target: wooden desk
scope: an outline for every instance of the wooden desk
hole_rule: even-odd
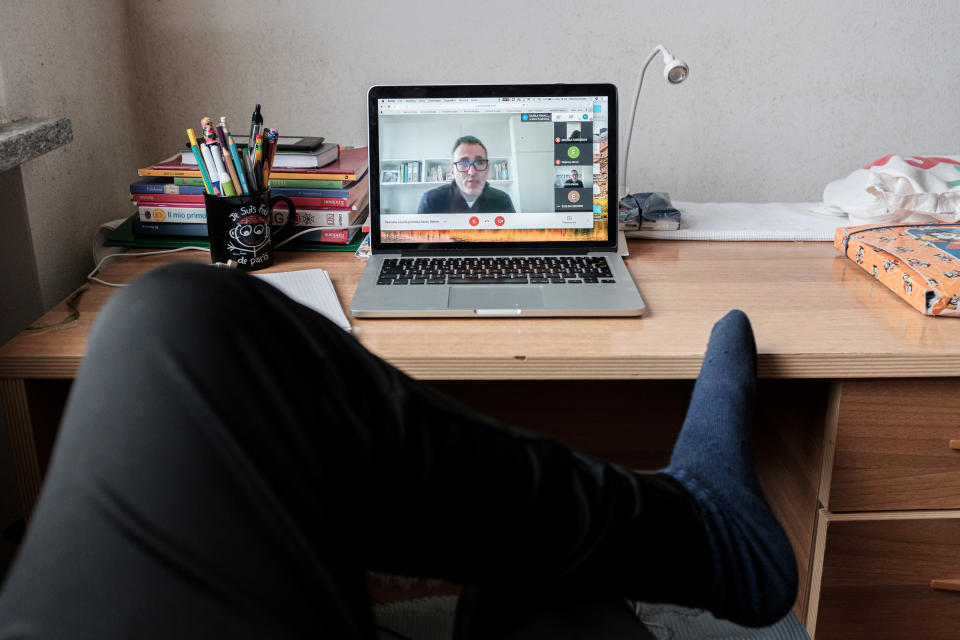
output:
[[[795,613],[821,638],[954,637],[960,594],[930,589],[931,578],[960,578],[960,453],[949,448],[950,439],[960,439],[960,320],[922,317],[825,243],[725,243],[632,241],[628,263],[650,310],[644,318],[576,319],[352,320],[357,340],[404,371],[504,420],[551,434],[585,450],[637,468],[662,467],[681,422],[692,381],[697,375],[712,324],[730,308],[742,308],[751,318],[758,341],[761,401],[755,434],[759,475],[796,549],[802,582]],[[88,327],[113,290],[93,284],[80,301],[80,320],[60,328],[22,333],[0,349],[0,391],[13,441],[17,475],[27,511],[35,500],[65,393],[84,353]],[[363,265],[349,254],[282,254],[274,269],[327,268],[345,308],[353,294]],[[105,270],[105,279],[124,282],[169,260],[207,260],[201,254],[119,259]],[[39,325],[55,324],[69,312],[62,303],[38,320]]]

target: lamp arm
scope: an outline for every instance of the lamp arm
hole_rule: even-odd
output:
[[[647,58],[640,73],[634,99],[630,120],[622,170],[621,174],[623,182],[621,192],[618,197],[624,197],[627,193],[628,188],[626,184],[627,178],[627,169],[630,149],[635,121],[636,110],[645,73],[649,65],[656,56],[663,49],[662,45],[657,45]]]

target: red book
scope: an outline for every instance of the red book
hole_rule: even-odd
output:
[[[320,168],[274,168],[270,174],[279,179],[297,179],[340,180],[354,181],[362,177],[368,169],[367,146],[359,148],[341,150],[339,159],[335,162]],[[177,154],[161,162],[148,167],[138,169],[138,174],[142,176],[201,177],[198,165],[183,165],[181,154]]]
[[[354,199],[338,198],[291,197],[291,199],[297,209],[316,210],[330,209],[343,210],[357,210],[362,194],[358,193]],[[195,205],[204,206],[204,194],[150,194],[132,193],[130,199],[138,204],[178,205],[183,206]],[[275,207],[287,209],[286,201],[278,201]]]
[[[131,193],[131,200],[139,204],[169,204],[186,205],[193,204],[204,205],[204,194],[180,194],[158,193]]]
[[[159,163],[143,168],[138,169],[138,174],[142,176],[183,177],[201,177],[201,173],[197,165],[184,165],[181,161],[181,156],[179,153]]]
[[[363,147],[348,149],[341,149],[338,160],[321,168],[306,169],[300,168],[291,169],[281,168],[275,168],[270,172],[280,178],[289,177],[293,173],[303,173],[317,179],[328,179],[357,180],[365,174],[368,168],[368,147]]]

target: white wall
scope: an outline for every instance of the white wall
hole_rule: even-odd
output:
[[[73,142],[21,166],[22,180],[43,306],[50,307],[79,285],[91,264],[91,239],[98,224],[130,213],[128,186],[137,164],[148,156],[138,151],[141,127],[151,127],[151,116],[137,112],[133,99],[134,65],[127,42],[128,17],[126,0],[3,0],[0,27],[0,61],[2,80],[0,115],[8,119],[68,117],[72,122]]]
[[[246,126],[254,102],[262,102],[267,122],[288,133],[320,133],[341,143],[364,144],[366,128],[365,89],[374,83],[549,82],[612,81],[620,88],[621,122],[627,119],[641,61],[658,42],[689,63],[692,73],[685,84],[668,87],[655,63],[650,68],[640,102],[628,183],[635,189],[664,190],[683,200],[818,201],[825,183],[885,154],[957,153],[960,125],[957,117],[960,13],[954,1],[899,1],[773,0],[615,0],[607,4],[567,0],[488,0],[469,14],[453,5],[417,0],[395,3],[366,0],[343,2],[296,0],[281,2],[166,0],[130,3],[140,108],[151,115],[150,151],[161,157],[182,142],[186,126],[196,126],[201,115],[224,114]],[[256,79],[245,80],[241,66],[255,50],[261,56]]]

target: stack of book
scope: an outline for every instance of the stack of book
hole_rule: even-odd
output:
[[[297,211],[293,230],[297,241],[350,244],[367,218],[368,206],[367,148],[340,149],[334,146],[338,153],[321,167],[285,167],[274,164],[269,181],[272,195],[284,195],[290,197]],[[131,199],[138,207],[131,227],[135,236],[156,236],[207,237],[203,182],[200,171],[191,155],[192,164],[185,162],[186,156],[178,153],[165,161],[137,170],[142,179],[130,184]],[[280,200],[274,210],[275,224],[283,223],[287,214],[287,204]],[[308,162],[302,159],[290,161],[296,163]],[[283,154],[305,156],[318,154]]]
[[[281,138],[270,170],[282,169],[305,168],[309,169],[323,167],[337,160],[339,156],[339,145],[332,143],[328,143],[322,138]],[[197,165],[197,160],[191,149],[187,148],[181,152],[181,160],[184,165]],[[240,153],[247,149],[246,139],[242,137],[234,138]]]

